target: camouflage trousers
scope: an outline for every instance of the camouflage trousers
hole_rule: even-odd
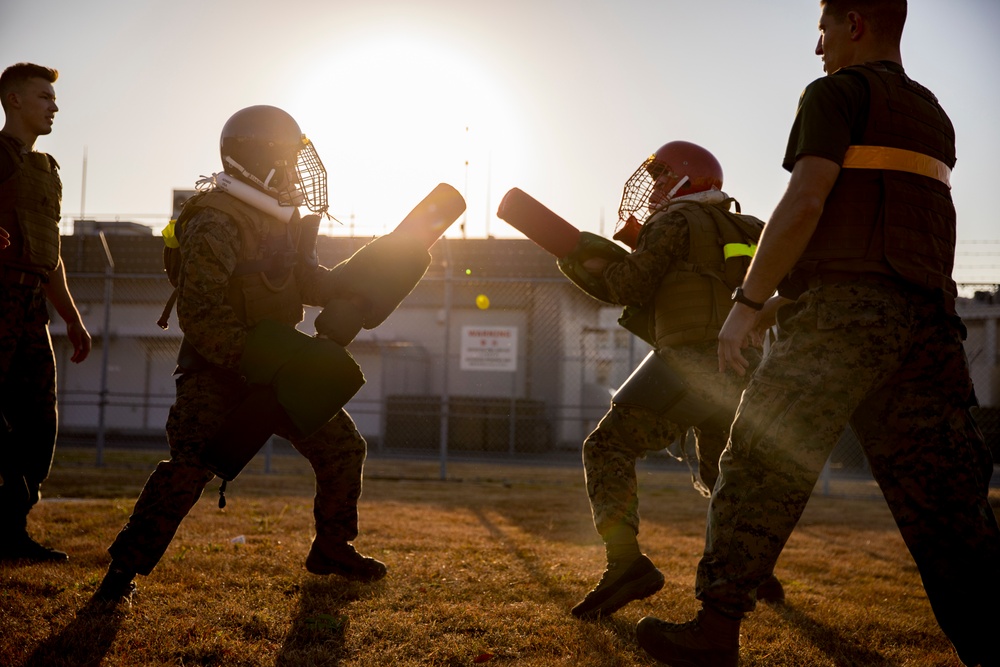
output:
[[[667,416],[644,407],[612,402],[610,409],[583,444],[583,460],[588,494],[597,531],[604,536],[612,526],[626,524],[638,534],[639,526],[636,462],[650,452],[665,449],[675,443],[679,445],[678,458],[687,459],[686,442],[689,429],[694,431],[700,483],[694,485],[706,495],[714,487],[718,472],[718,461],[728,439],[729,418],[696,427],[679,415]],[[735,413],[745,381],[731,372],[723,374],[718,372],[717,341],[705,342],[660,350],[658,354],[668,362],[672,369],[683,377],[690,391],[704,400],[723,407],[728,415]],[[755,363],[758,359],[755,350],[747,350],[747,356]]]
[[[40,487],[49,474],[55,450],[57,427],[56,367],[48,328],[49,318],[43,290],[0,284],[0,477],[4,478],[0,492],[0,532],[25,530],[28,512],[40,499]]]
[[[964,326],[927,295],[886,284],[859,282],[812,289],[779,312],[779,339],[754,374],[741,401],[720,465],[721,475],[711,500],[705,552],[697,574],[697,597],[723,612],[738,615],[755,608],[754,589],[772,569],[814,488],[822,468],[848,422],[861,442],[873,473],[918,568],[938,622],[960,652],[990,638],[1000,624],[1000,530],[986,496],[994,462],[969,411],[974,395],[963,344]]]
[[[160,462],[147,480],[128,521],[108,550],[116,565],[147,575],[164,554],[178,527],[214,476],[204,465],[200,456],[206,441],[217,432],[227,414],[235,408],[246,394],[246,385],[232,373],[213,369],[182,374],[177,381],[177,396],[168,416],[166,427],[171,456],[169,460]],[[317,538],[333,543],[346,543],[356,538],[358,533],[358,515],[357,504],[361,494],[363,467],[366,455],[366,443],[346,411],[342,410],[317,433],[307,437],[298,436],[289,428],[278,428],[277,435],[284,437],[310,462],[317,479],[313,509]]]

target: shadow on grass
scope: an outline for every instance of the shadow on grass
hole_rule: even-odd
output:
[[[125,611],[111,607],[92,606],[88,604],[79,610],[75,618],[60,631],[41,642],[20,667],[88,667],[100,665],[116,638]]]
[[[572,596],[576,594],[556,584],[551,576],[547,574],[548,568],[539,567],[538,559],[533,557],[516,543],[478,507],[474,507],[469,509],[493,539],[512,555],[529,574],[533,580],[546,590],[551,598],[559,601],[568,611],[577,601]]]
[[[863,665],[867,667],[888,667],[896,665],[874,651],[853,645],[844,640],[843,633],[817,621],[808,614],[787,603],[772,607],[788,625],[794,627],[803,637],[820,651],[826,654],[835,665]]]
[[[586,650],[591,652],[594,660],[608,660],[616,663],[627,658],[616,656],[615,651],[622,647],[631,653],[632,659],[643,657],[650,659],[636,642],[634,629],[635,622],[619,616],[610,616],[592,620],[580,620],[571,615],[570,610],[581,598],[584,593],[558,585],[551,575],[548,567],[539,566],[539,560],[523,549],[498,526],[479,508],[471,508],[472,512],[495,541],[500,544],[516,559],[535,582],[548,593],[548,597],[558,603],[565,611],[566,624],[579,624],[587,643]],[[601,640],[601,632],[591,632],[591,628],[602,628],[620,641],[618,645]]]
[[[332,576],[324,578],[309,578],[301,585],[299,606],[291,622],[291,626],[275,662],[276,667],[296,667],[300,665],[338,666],[345,655],[345,645],[350,626],[350,618],[347,608],[351,603],[368,596],[371,590],[370,586]]]

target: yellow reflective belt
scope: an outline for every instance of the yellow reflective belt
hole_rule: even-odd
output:
[[[933,178],[940,181],[950,188],[950,178],[951,170],[945,163],[930,156],[910,150],[888,147],[860,145],[853,145],[848,147],[842,166],[844,168],[869,169],[882,169],[903,171]]]
[[[724,258],[728,260],[733,257],[745,256],[749,257],[753,257],[757,246],[756,244],[729,243],[724,245]]]

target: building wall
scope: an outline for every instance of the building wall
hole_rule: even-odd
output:
[[[416,397],[437,410],[446,395],[463,414],[475,409],[528,414],[542,410],[550,425],[544,446],[577,446],[607,407],[607,403],[585,406],[581,413],[581,382],[587,362],[580,356],[594,347],[583,342],[581,331],[598,328],[600,304],[570,285],[559,273],[552,258],[526,240],[479,241],[471,242],[451,241],[446,253],[438,248],[426,276],[394,313],[375,329],[361,331],[349,348],[365,372],[366,383],[347,407],[364,435],[377,445],[384,439],[391,397]],[[87,433],[103,423],[108,430],[127,434],[161,431],[173,396],[173,368],[181,337],[174,315],[167,331],[156,325],[171,290],[162,273],[159,239],[108,238],[116,271],[110,272],[103,249],[90,238],[64,238],[70,285],[95,344],[90,358],[82,365],[69,364],[71,353],[62,322],[57,317],[52,326],[60,373],[62,429]],[[518,337],[512,370],[462,370],[460,366],[463,328],[515,328]],[[336,264],[363,244],[358,238],[331,245],[328,238],[321,260],[324,265]],[[308,308],[299,330],[312,334],[319,308]],[[128,257],[128,273],[119,272],[119,257]],[[488,307],[480,297],[488,296]]]
[[[363,434],[377,447],[382,446],[389,424],[426,422],[413,437],[429,447],[440,442],[438,424],[445,395],[452,400],[449,409],[465,415],[455,421],[456,432],[471,433],[469,410],[479,409],[489,416],[483,428],[502,427],[502,420],[517,412],[539,448],[576,449],[606,411],[613,392],[649,351],[649,347],[617,326],[618,309],[596,301],[570,284],[558,271],[552,258],[526,239],[442,240],[432,248],[432,264],[422,281],[387,320],[375,329],[361,331],[349,348],[364,371],[367,382],[347,406]],[[63,322],[56,316],[51,327],[57,356],[63,430],[92,433],[102,423],[111,431],[127,434],[161,433],[174,390],[173,372],[181,335],[174,315],[167,331],[156,325],[171,289],[162,272],[160,239],[108,236],[115,272],[109,272],[107,257],[97,237],[64,237],[64,253],[70,286],[94,340],[94,350],[86,363],[73,365]],[[981,405],[1000,406],[997,328],[1000,306],[980,299],[962,300],[959,308],[969,330],[966,347]],[[500,371],[471,371],[460,369],[462,329],[469,326],[517,328],[516,369]],[[366,239],[320,239],[320,262],[329,267],[351,255]],[[299,330],[312,334],[319,308],[309,308]],[[510,446],[522,445],[521,423],[515,418]],[[399,413],[402,405],[420,413]],[[105,348],[105,321],[109,332]]]
[[[998,366],[998,347],[997,324],[1000,319],[1000,304],[984,303],[972,300],[959,303],[959,312],[968,330],[968,336],[965,345],[979,402],[982,406],[1000,407],[1000,366]]]

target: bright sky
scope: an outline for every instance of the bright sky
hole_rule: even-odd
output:
[[[314,143],[329,172],[332,213],[345,224],[328,228],[329,234],[380,234],[390,230],[437,182],[449,182],[467,197],[466,236],[517,236],[494,212],[507,189],[518,186],[580,228],[609,236],[614,232],[622,185],[645,158],[663,143],[677,139],[696,141],[715,153],[725,168],[725,190],[742,202],[743,211],[767,219],[785,189],[788,175],[780,165],[799,94],[808,82],[823,75],[820,59],[812,53],[817,39],[818,0],[506,0],[304,0],[124,1],[9,0],[0,6],[0,67],[29,60],[59,69],[55,131],[35,146],[54,155],[62,165],[64,216],[142,221],[160,230],[170,215],[173,189],[191,188],[198,176],[220,170],[218,143],[221,126],[238,108],[267,103],[289,111]],[[996,47],[1000,15],[998,0],[911,0],[901,53],[909,75],[935,92],[953,120],[958,134],[958,163],[952,179],[959,220],[958,282],[1000,282],[1000,229],[993,212],[1000,143],[1000,51]],[[457,223],[448,236],[463,233]]]

